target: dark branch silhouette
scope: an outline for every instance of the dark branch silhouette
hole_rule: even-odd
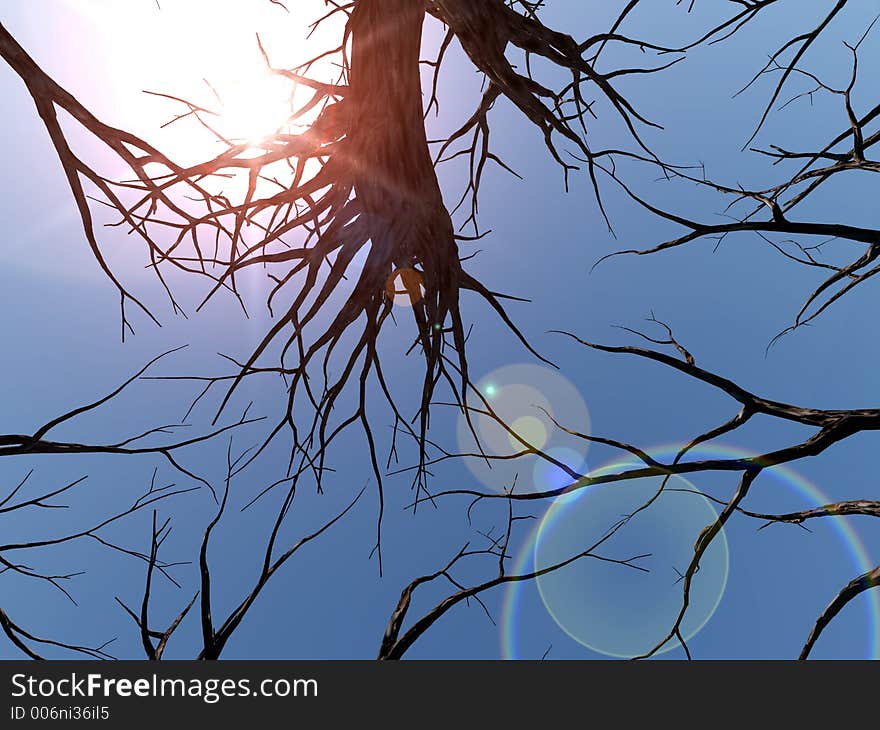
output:
[[[64,586],[73,576],[36,571],[6,555],[92,538],[147,565],[140,606],[115,599],[133,622],[146,658],[158,661],[188,615],[198,615],[201,640],[193,655],[216,660],[274,575],[297,553],[352,512],[364,492],[299,540],[284,545],[280,530],[307,475],[322,493],[331,447],[350,428],[360,429],[378,503],[374,549],[381,573],[386,480],[393,474],[412,474],[412,508],[459,495],[477,503],[501,501],[508,508],[507,529],[481,549],[461,548],[447,564],[406,584],[388,622],[377,658],[398,659],[451,609],[472,600],[487,611],[482,594],[507,583],[531,580],[584,558],[641,570],[639,557],[615,558],[597,552],[609,536],[626,527],[633,514],[612,525],[601,540],[555,565],[520,575],[506,571],[517,506],[544,502],[586,487],[663,476],[658,494],[635,511],[647,509],[673,476],[715,471],[738,474],[737,486],[696,540],[682,583],[682,608],[664,637],[645,657],[676,641],[692,656],[681,629],[702,557],[730,519],[740,517],[800,525],[824,517],[880,516],[877,500],[853,499],[800,512],[774,515],[747,510],[746,501],[764,471],[829,451],[843,440],[880,428],[880,408],[820,409],[768,399],[740,386],[732,376],[704,369],[666,324],[651,316],[652,332],[621,328],[649,346],[611,346],[560,333],[593,351],[641,358],[730,397],[736,410],[708,430],[685,439],[674,458],[662,462],[643,447],[547,416],[570,437],[616,449],[635,462],[606,473],[583,474],[527,440],[500,416],[472,381],[464,296],[481,304],[534,358],[547,362],[505,308],[511,297],[468,273],[467,246],[486,235],[478,215],[484,175],[492,165],[517,175],[491,146],[494,110],[502,102],[523,118],[559,168],[565,184],[578,171],[588,179],[596,205],[612,231],[605,203],[608,188],[621,189],[635,206],[680,230],[674,238],[616,252],[648,256],[706,239],[721,241],[733,234],[754,233],[788,259],[823,276],[781,336],[809,324],[845,295],[880,272],[880,229],[843,220],[821,220],[808,206],[830,179],[880,172],[870,153],[880,139],[871,126],[880,116],[880,104],[862,109],[858,101],[859,54],[874,25],[846,45],[852,71],[845,85],[836,87],[806,65],[849,4],[846,0],[828,0],[820,19],[776,48],[745,88],[767,77],[773,84],[746,145],[752,144],[792,85],[808,84],[783,106],[824,93],[839,101],[847,123],[827,131],[816,149],[794,150],[780,144],[752,150],[786,173],[783,180],[750,189],[710,179],[697,167],[664,161],[650,147],[647,134],[662,128],[625,93],[627,77],[665,72],[697,47],[722,43],[784,0],[740,0],[716,22],[674,45],[626,34],[625,27],[643,3],[627,0],[607,30],[581,39],[543,22],[541,0],[355,0],[330,6],[313,27],[341,19],[342,31],[323,53],[294,68],[276,68],[260,39],[256,40],[269,72],[306,92],[307,101],[290,111],[289,126],[256,141],[227,139],[212,125],[213,110],[170,93],[152,92],[179,110],[171,123],[194,120],[223,150],[199,163],[183,165],[142,138],[100,120],[70,91],[56,83],[2,25],[0,53],[33,100],[71,190],[89,248],[120,297],[122,339],[134,332],[131,307],[158,325],[160,319],[110,268],[94,212],[102,210],[141,244],[175,314],[187,317],[170,284],[170,273],[186,274],[207,284],[200,308],[224,292],[248,309],[238,283],[244,271],[259,267],[271,281],[266,303],[274,323],[226,375],[146,375],[147,367],[101,399],[53,418],[28,435],[0,434],[0,456],[26,458],[41,454],[158,455],[193,484],[212,485],[179,462],[177,453],[258,421],[245,413],[226,427],[218,425],[244,380],[264,373],[282,378],[286,389],[284,415],[269,424],[259,444],[235,457],[229,440],[224,488],[200,541],[197,583],[155,629],[157,579],[178,583],[160,556],[172,525],[158,510],[190,488],[154,486],[125,510],[59,537],[0,546],[1,569],[46,582],[71,597]],[[212,535],[227,513],[232,481],[282,436],[290,448],[286,470],[277,481],[243,498],[245,509],[272,493],[282,493],[256,576],[232,610],[218,621],[212,599],[218,576],[210,561]],[[137,379],[196,383],[200,389],[182,416],[185,422],[212,391],[220,391],[212,428],[198,437],[149,445],[182,426],[160,426],[106,445],[52,439],[51,431],[105,405]],[[432,466],[454,458],[514,461],[527,457],[542,459],[567,474],[571,483],[557,489],[488,492],[465,485],[428,488]],[[438,79],[453,46],[485,80],[473,114],[441,140],[428,140],[424,118],[443,103]],[[812,435],[781,448],[733,458],[689,459],[695,447],[731,436],[757,416],[809,427]],[[389,385],[381,334],[395,320],[395,300],[402,298],[412,316],[412,349],[421,356],[420,389],[405,403]],[[705,209],[693,214],[656,205],[628,172],[632,167],[660,174],[664,182],[694,185],[723,200],[728,221],[709,223]],[[107,659],[106,649],[44,639],[0,610],[0,625],[16,648],[35,660],[47,647]],[[472,454],[455,453],[431,437],[431,412],[438,407],[457,408],[478,444]],[[124,165],[128,179],[111,179],[78,155],[58,118],[62,113]],[[154,505],[148,548],[142,552],[108,542],[99,534],[104,527]],[[876,568],[847,584],[820,616],[800,655],[805,659],[829,622],[857,595],[880,584]],[[81,478],[33,497],[20,497],[27,477],[0,502],[0,517],[15,511],[60,509],[52,500],[75,491]],[[474,426],[473,418],[488,419],[504,430],[516,446],[508,455],[487,453]],[[436,169],[453,159],[465,162],[465,189],[447,205]],[[420,586],[447,581],[453,592],[409,621]],[[377,393],[394,425],[384,468],[373,400]],[[466,584],[454,576],[463,562],[498,561],[487,579]],[[419,59],[427,21],[444,28],[436,58]],[[616,124],[615,147],[603,147],[596,139],[599,114]],[[823,252],[841,241],[857,247],[842,266]],[[220,183],[240,175],[247,184],[237,200],[218,190]],[[397,467],[399,436],[416,449],[408,466]],[[317,68],[331,59],[334,77],[318,78]],[[421,66],[432,68],[428,89],[422,87]],[[629,53],[638,53],[645,63],[619,61]]]

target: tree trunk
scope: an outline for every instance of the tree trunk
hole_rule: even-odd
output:
[[[396,269],[420,269],[424,291],[422,327],[442,323],[450,308],[457,305],[459,261],[451,220],[444,204],[428,146],[425,129],[419,59],[425,13],[423,0],[359,0],[352,14],[350,27],[352,32],[350,86],[351,113],[350,152],[356,195],[363,208],[372,236],[371,264],[377,266],[375,283],[384,294],[387,277]]]

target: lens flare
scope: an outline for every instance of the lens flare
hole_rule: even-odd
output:
[[[548,436],[547,429],[540,419],[534,416],[521,416],[513,421],[510,425],[512,433],[508,433],[508,440],[512,448],[516,449],[521,448],[522,441],[526,441],[537,449],[543,449],[547,442]]]
[[[527,596],[535,596],[544,605],[541,589],[532,582],[515,582],[508,585],[503,600],[500,628],[502,659],[523,659],[521,642],[524,637],[520,623]],[[804,500],[804,509],[834,502],[831,498],[789,466],[777,466],[764,471],[761,477],[796,494]],[[870,557],[862,540],[850,521],[845,516],[824,518],[832,528],[849,559],[853,575],[862,574],[872,569],[876,563]],[[880,659],[880,596],[877,591],[869,591],[861,604],[868,630],[864,659]],[[511,574],[527,572],[533,568],[536,560],[536,548],[544,525],[551,512],[564,509],[564,503],[554,504],[526,541],[510,570]],[[740,458],[750,456],[750,452],[728,445],[704,445],[690,451],[691,458]],[[656,459],[669,461],[682,446],[673,445],[647,449],[648,453]],[[585,496],[590,487],[567,496],[575,505],[579,499],[584,499],[583,506],[590,503]],[[653,544],[644,544],[644,552],[655,550]],[[614,580],[621,578],[621,570],[614,571]],[[563,480],[561,484],[555,484],[549,488],[563,486],[568,482]],[[605,485],[602,489],[614,489],[616,485]]]
[[[588,441],[568,433],[565,428],[585,435],[590,433],[590,417],[583,399],[573,384],[551,369],[531,364],[518,364],[500,368],[481,379],[475,386],[486,402],[475,394],[469,395],[470,421],[462,414],[458,420],[458,441],[461,453],[473,455],[464,459],[468,467],[481,483],[497,491],[509,490],[515,483],[517,491],[530,490],[540,486],[545,478],[558,479],[560,473],[569,481],[573,480],[571,472],[579,473],[587,451]],[[533,452],[537,450],[556,460],[557,464]],[[483,452],[488,458],[479,458]],[[552,455],[558,452],[561,458]]]
[[[609,656],[627,658],[648,652],[664,639],[680,610],[682,595],[681,579],[693,555],[693,545],[701,530],[718,516],[713,506],[691,483],[680,477],[672,477],[659,497],[646,510],[639,512],[598,550],[600,554],[617,559],[649,554],[637,563],[651,572],[642,572],[616,564],[587,558],[536,579],[543,603],[557,624],[572,638],[592,650]],[[626,482],[590,487],[557,499],[542,520],[535,540],[534,563],[537,571],[556,564],[596,543],[624,515],[631,515],[658,492],[663,478],[649,477]],[[707,550],[690,588],[690,604],[681,629],[686,640],[694,636],[710,619],[723,596],[728,574],[728,547],[723,531]],[[675,641],[665,644],[660,652],[678,647]],[[615,470],[628,465],[616,463]]]
[[[536,487],[543,490],[552,490],[561,488],[572,482],[568,471],[555,463],[544,460],[536,460],[533,469],[533,480]],[[578,473],[585,474],[589,471],[582,454],[570,448],[552,448],[547,451],[548,455],[560,464]]]
[[[409,268],[402,268],[394,271],[388,278],[386,282],[385,292],[388,299],[392,301],[395,306],[404,307],[411,307],[422,299],[424,295],[424,280],[422,275],[419,271]]]

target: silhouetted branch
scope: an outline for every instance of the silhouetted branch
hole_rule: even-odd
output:
[[[405,587],[389,620],[378,654],[378,660],[397,660],[402,658],[415,642],[450,610],[461,603],[474,599],[480,604],[491,620],[488,610],[481,600],[481,594],[492,589],[509,583],[529,581],[554,572],[585,558],[589,558],[647,572],[637,561],[650,555],[638,555],[623,559],[611,558],[595,552],[618,531],[623,523],[618,523],[586,549],[554,564],[525,573],[508,574],[505,561],[510,557],[508,550],[514,523],[529,517],[514,517],[512,503],[508,503],[507,529],[497,539],[488,534],[484,536],[490,545],[483,549],[471,549],[467,543],[445,566],[433,573],[416,578]],[[415,593],[422,586],[443,577],[458,590],[447,596],[416,620],[404,632],[403,627]],[[462,560],[481,556],[490,556],[497,559],[497,574],[492,578],[468,588],[461,584],[450,573]]]

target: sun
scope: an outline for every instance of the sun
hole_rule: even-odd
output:
[[[223,83],[212,85],[217,97],[217,131],[230,142],[256,145],[262,140],[285,129],[291,117],[293,89],[290,83],[262,68],[238,77],[227,77]]]
[[[310,34],[310,24],[326,13],[323,0],[301,0],[288,4],[290,12],[271,2],[242,2],[238,0],[163,0],[158,4],[153,0],[66,0],[67,9],[80,37],[91,47],[81,63],[88,66],[89,74],[100,78],[103,103],[111,105],[110,113],[114,126],[123,127],[160,144],[162,149],[188,163],[216,154],[225,142],[253,145],[286,128],[298,98],[293,83],[271,72],[259,45],[263,46],[275,68],[292,68],[317,55],[323,47],[336,47],[343,30],[331,21]],[[331,63],[309,69],[311,77],[335,82],[331,75],[339,71]],[[175,99],[191,102],[200,112],[185,114],[188,109]],[[100,62],[112,58],[112,65]]]

